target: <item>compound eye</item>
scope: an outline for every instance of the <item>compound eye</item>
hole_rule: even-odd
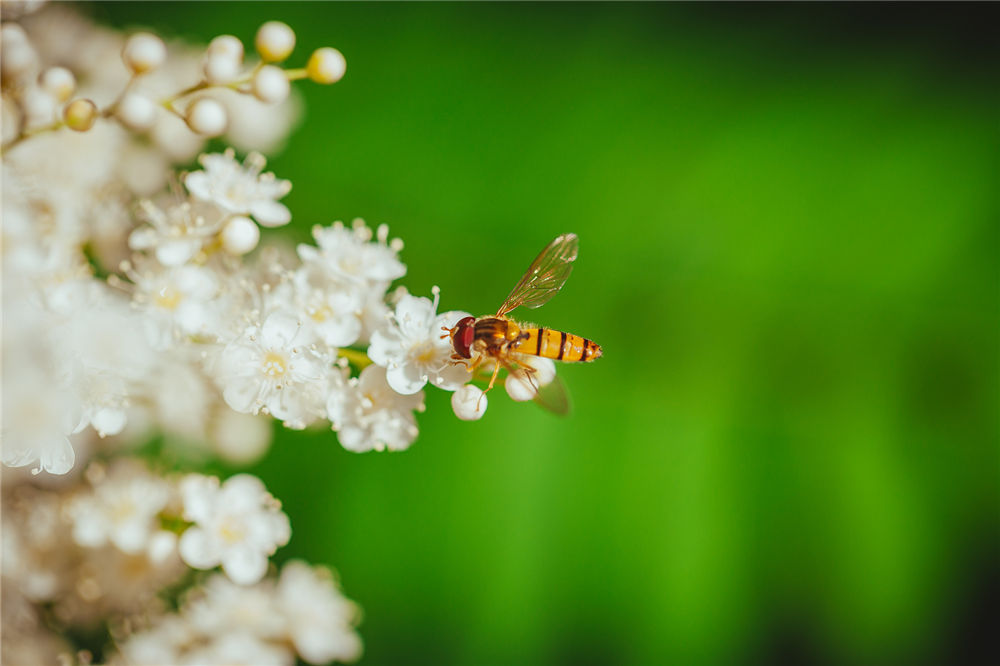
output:
[[[456,326],[457,329],[453,338],[453,345],[456,352],[463,358],[471,358],[471,346],[475,338],[474,317],[466,317],[459,321]]]

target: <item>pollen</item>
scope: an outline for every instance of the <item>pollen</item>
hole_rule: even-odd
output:
[[[263,370],[264,374],[274,377],[282,376],[287,372],[288,368],[287,359],[282,355],[276,352],[272,351],[265,355],[263,363]]]
[[[183,297],[180,292],[169,287],[165,287],[156,294],[155,301],[156,306],[168,310],[175,310],[180,303]]]

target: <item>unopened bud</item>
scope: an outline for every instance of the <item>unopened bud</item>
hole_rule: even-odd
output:
[[[98,113],[96,105],[88,99],[81,98],[71,102],[64,108],[64,119],[66,126],[73,130],[81,132],[89,130],[97,119]]]
[[[166,48],[161,38],[151,33],[141,32],[130,36],[123,47],[122,58],[126,66],[135,74],[142,74],[160,66],[166,60]]]
[[[149,129],[156,120],[156,104],[149,98],[139,93],[129,92],[121,99],[114,112],[122,123],[131,129],[139,131]]]
[[[223,85],[231,82],[237,79],[240,73],[241,64],[239,59],[235,58],[228,54],[224,53],[207,54],[203,64],[203,70],[206,79],[209,83],[217,85]]]
[[[307,73],[310,79],[321,84],[329,84],[336,83],[344,76],[346,69],[346,60],[339,50],[329,47],[323,47],[313,52],[307,64]]]
[[[293,51],[295,44],[295,34],[287,24],[277,21],[270,21],[265,23],[259,28],[255,40],[255,46],[262,59],[266,62],[279,62],[285,60]]]
[[[265,65],[258,70],[253,79],[252,88],[255,96],[263,102],[272,104],[282,102],[288,97],[290,90],[290,84],[287,76],[281,68],[271,65]]]
[[[221,234],[222,247],[229,253],[235,255],[243,255],[253,250],[258,244],[260,237],[260,230],[256,223],[244,216],[234,216],[228,221]]]
[[[75,89],[76,83],[74,75],[68,69],[61,67],[51,67],[43,72],[39,78],[39,86],[59,102],[64,102],[69,99]]]
[[[201,97],[193,102],[188,108],[185,117],[186,123],[191,130],[199,134],[210,137],[219,136],[226,130],[228,120],[225,108],[216,100],[206,97]]]
[[[226,56],[238,63],[242,62],[244,55],[244,48],[242,42],[234,36],[230,35],[221,35],[212,39],[207,48],[207,55],[212,56]]]

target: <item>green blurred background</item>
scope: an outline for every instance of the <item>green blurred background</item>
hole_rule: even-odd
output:
[[[441,286],[442,308],[492,312],[540,248],[560,232],[575,231],[582,241],[574,275],[560,295],[530,318],[594,339],[606,349],[599,363],[560,368],[576,409],[564,420],[495,392],[482,422],[458,422],[444,393],[431,390],[417,443],[406,453],[355,455],[342,450],[329,432],[280,432],[270,455],[255,468],[292,517],[294,536],[278,558],[302,557],[337,567],[347,593],[364,607],[365,663],[930,663],[987,661],[996,649],[1000,566],[998,271],[1000,108],[995,6],[856,6],[113,3],[88,8],[98,19],[121,27],[145,26],[201,42],[224,32],[248,42],[264,19],[283,19],[298,32],[297,65],[317,46],[334,45],[348,57],[348,76],[334,87],[300,84],[306,103],[303,124],[269,166],[292,182],[293,238],[305,241],[311,225],[361,216],[405,239],[406,287],[419,295]]]

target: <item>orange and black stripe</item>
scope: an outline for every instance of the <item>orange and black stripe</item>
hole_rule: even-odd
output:
[[[513,345],[512,349],[517,352],[567,362],[588,362],[600,357],[602,353],[601,346],[583,337],[552,329],[540,328],[521,329],[521,339]]]

